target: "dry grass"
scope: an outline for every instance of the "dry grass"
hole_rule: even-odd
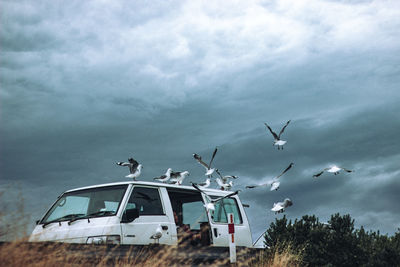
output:
[[[66,265],[71,266],[130,266],[134,265],[145,266],[222,266],[229,265],[229,259],[227,254],[221,259],[214,260],[212,255],[207,256],[207,251],[187,247],[167,246],[127,247],[92,245],[83,245],[59,243],[28,243],[23,240],[0,244],[0,266],[62,266]],[[289,247],[282,252],[260,251],[249,256],[249,250],[242,250],[238,252],[238,262],[234,266],[301,266],[301,255],[294,253]],[[201,255],[202,258],[197,257]]]
[[[272,267],[291,266],[304,266],[303,260],[303,256],[301,250],[300,252],[293,250],[290,244],[284,246],[283,249],[278,250],[278,249],[268,251],[264,251],[260,252],[256,259],[254,259],[254,266],[268,266]]]

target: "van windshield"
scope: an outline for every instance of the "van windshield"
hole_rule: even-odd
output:
[[[116,214],[117,212],[128,185],[120,185],[118,186],[112,186],[95,188],[69,192],[62,195],[47,213],[41,222],[45,224],[54,221],[63,221],[72,220],[81,217],[95,217],[112,216]]]

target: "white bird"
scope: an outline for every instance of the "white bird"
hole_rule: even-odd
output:
[[[152,239],[156,240],[157,244],[159,241],[159,240],[162,236],[162,229],[160,223],[156,229],[155,233],[149,238]]]
[[[340,174],[338,173],[342,170],[345,171],[349,173],[353,172],[355,171],[351,170],[333,165],[335,166],[332,166],[328,168],[323,169],[322,171],[318,173],[313,175],[314,178],[316,178],[323,174],[326,171],[330,173],[333,173],[335,175]]]
[[[205,188],[209,187],[211,183],[211,179],[209,178],[207,178],[205,182],[197,184],[203,188]]]
[[[142,164],[140,164],[135,160],[133,158],[129,158],[128,161],[129,162],[117,162],[116,164],[120,166],[128,166],[130,171],[130,174],[124,177],[128,178],[132,178],[135,180],[141,174]]]
[[[211,165],[217,152],[217,147],[216,147],[212,155],[212,157],[209,164],[205,163],[202,159],[202,157],[195,153],[193,155],[194,158],[202,165],[206,168],[206,173],[205,175],[210,177],[213,173],[215,170],[215,168],[211,168]]]
[[[288,198],[287,198],[282,202],[274,203],[273,208],[270,210],[275,211],[275,214],[279,213],[283,213],[287,207],[294,205],[293,204],[293,202]]]
[[[281,130],[278,136],[272,129],[266,124],[268,123],[264,123],[269,130],[273,136],[274,137],[274,141],[273,145],[278,147],[278,151],[279,149],[283,149],[283,144],[284,146],[287,142],[288,141],[281,140],[280,137],[281,135],[284,131],[287,126],[290,122],[292,120],[289,120],[286,124]]]
[[[228,179],[226,175],[224,178],[217,168],[216,170],[215,170],[220,177],[221,178],[216,178],[216,181],[218,185],[219,185],[221,190],[230,190],[232,188],[233,184],[233,182],[231,181],[228,182]],[[232,177],[231,175],[230,177]]]
[[[221,178],[221,180],[224,184],[228,183],[228,180],[231,179],[236,179],[239,177],[232,175],[230,175],[224,176],[220,173],[218,169],[215,169],[215,173],[216,171],[217,173]]]
[[[270,191],[277,190],[278,190],[280,185],[280,181],[278,179],[290,169],[291,169],[294,164],[295,163],[290,163],[288,167],[279,175],[277,176],[272,180],[268,182],[263,184],[255,185],[246,186],[246,188],[250,189],[258,187],[269,186],[271,186]]]
[[[215,210],[215,204],[223,199],[228,198],[235,195],[239,193],[239,191],[236,191],[225,196],[216,198],[214,199],[209,195],[199,188],[196,184],[192,183],[192,186],[198,191],[203,194],[204,194],[205,198],[205,202],[204,206],[207,210],[207,211],[211,210]]]
[[[169,180],[171,178],[171,174],[172,170],[171,168],[168,168],[165,174],[160,176],[160,177],[153,178],[153,180],[156,180],[160,182],[165,182]]]
[[[229,181],[228,183],[223,183],[221,179],[220,178],[216,178],[216,181],[218,185],[219,185],[221,190],[225,190],[227,191],[231,189],[233,185],[233,181]]]
[[[176,184],[181,185],[186,177],[190,175],[188,171],[184,171],[182,172],[171,172],[170,176],[171,178],[169,183],[172,184]]]

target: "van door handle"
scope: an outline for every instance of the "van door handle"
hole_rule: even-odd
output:
[[[168,226],[167,225],[163,225],[161,226],[162,230],[166,231],[167,229],[168,231]]]
[[[218,232],[217,228],[213,228],[213,230],[215,238],[219,237],[218,236]]]

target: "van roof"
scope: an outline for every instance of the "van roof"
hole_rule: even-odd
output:
[[[138,181],[127,181],[125,182],[118,182],[102,184],[94,185],[83,187],[73,189],[65,191],[65,193],[67,192],[71,192],[86,189],[109,186],[120,185],[127,185],[131,184],[136,185],[144,185],[161,187],[172,188],[188,190],[196,190],[194,187],[185,185],[179,185],[162,183],[158,182]],[[225,195],[234,192],[232,191],[225,191],[217,189],[204,188],[203,191],[208,193],[213,194]]]

